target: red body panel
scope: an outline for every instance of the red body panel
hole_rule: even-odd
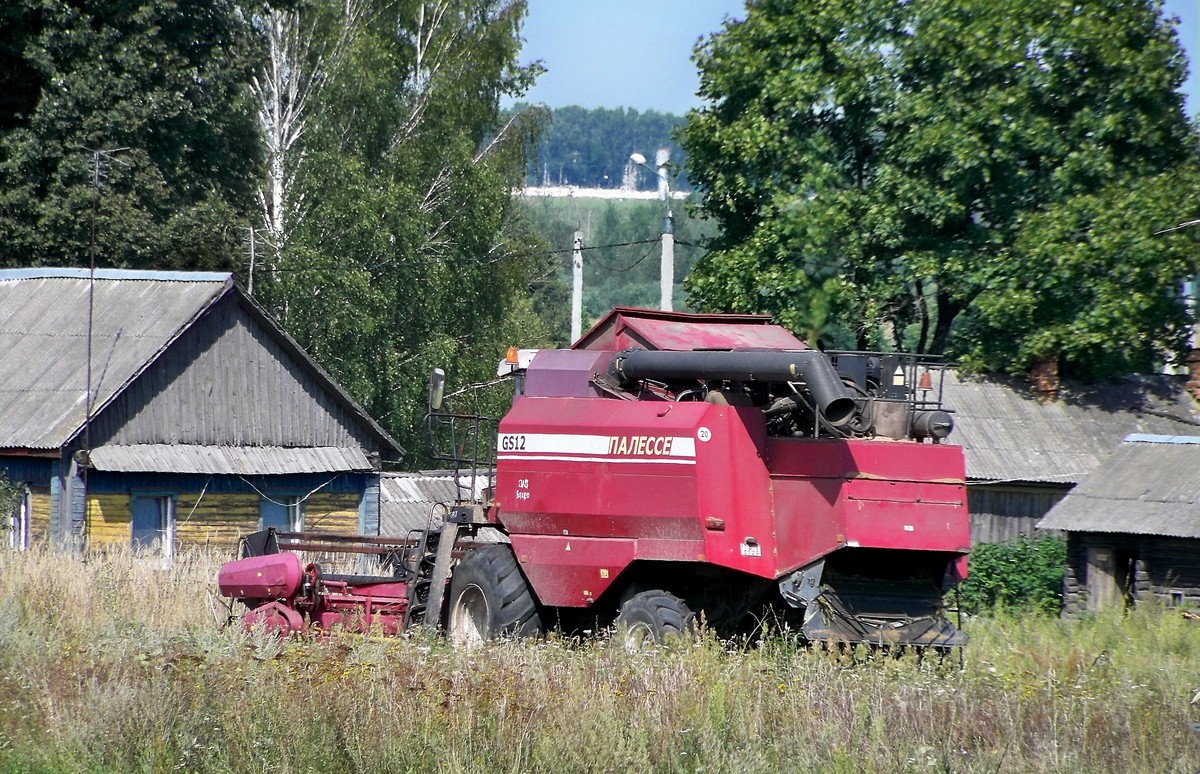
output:
[[[303,572],[299,557],[291,553],[279,553],[242,559],[225,564],[218,573],[219,592],[224,596],[245,599],[279,599],[293,597],[300,588]]]
[[[767,438],[762,411],[699,402],[625,401],[608,399],[522,397],[500,424],[496,481],[496,518],[508,531],[518,558],[537,596],[544,604],[580,607],[593,603],[634,560],[705,562],[767,579],[775,579],[844,546],[965,552],[969,545],[963,458],[960,447],[900,441]]]
[[[615,352],[632,346],[649,349],[672,350],[757,348],[791,350],[803,349],[807,346],[784,328],[773,324],[770,316],[749,314],[700,314],[617,307],[602,318],[573,345],[574,349],[601,350]]]

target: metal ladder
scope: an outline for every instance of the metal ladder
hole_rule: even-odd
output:
[[[411,573],[408,588],[408,606],[405,616],[404,626],[406,631],[413,626],[421,626],[430,631],[436,631],[440,625],[440,615],[447,581],[449,577],[454,548],[462,525],[458,522],[447,519],[441,526],[424,530],[405,562]]]

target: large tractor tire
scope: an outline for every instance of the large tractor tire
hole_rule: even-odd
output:
[[[663,645],[672,640],[689,640],[695,636],[695,615],[685,602],[671,593],[659,590],[652,590],[636,594],[623,604],[616,620],[617,631],[627,649],[633,651],[641,650],[651,645]]]
[[[448,612],[448,633],[453,644],[468,647],[499,637],[534,637],[542,633],[543,625],[536,602],[509,545],[493,545],[470,550],[455,567],[451,576]]]

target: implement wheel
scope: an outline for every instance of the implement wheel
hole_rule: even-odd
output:
[[[531,591],[522,574],[511,548],[506,545],[493,545],[474,549],[467,553],[454,569],[451,579],[448,612],[448,633],[453,645],[469,647],[501,636],[532,637],[542,633],[542,621]]]
[[[689,639],[695,636],[695,615],[683,600],[668,592],[657,589],[636,594],[623,604],[616,620],[616,626],[627,650],[631,652],[641,650],[650,645],[664,645],[671,639]]]

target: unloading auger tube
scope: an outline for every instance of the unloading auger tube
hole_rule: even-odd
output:
[[[622,385],[644,379],[664,381],[701,380],[722,380],[772,382],[802,382],[813,397],[821,414],[830,425],[840,426],[851,420],[858,410],[858,405],[825,354],[819,351],[658,351],[631,349],[617,354],[608,366],[609,375]]]

